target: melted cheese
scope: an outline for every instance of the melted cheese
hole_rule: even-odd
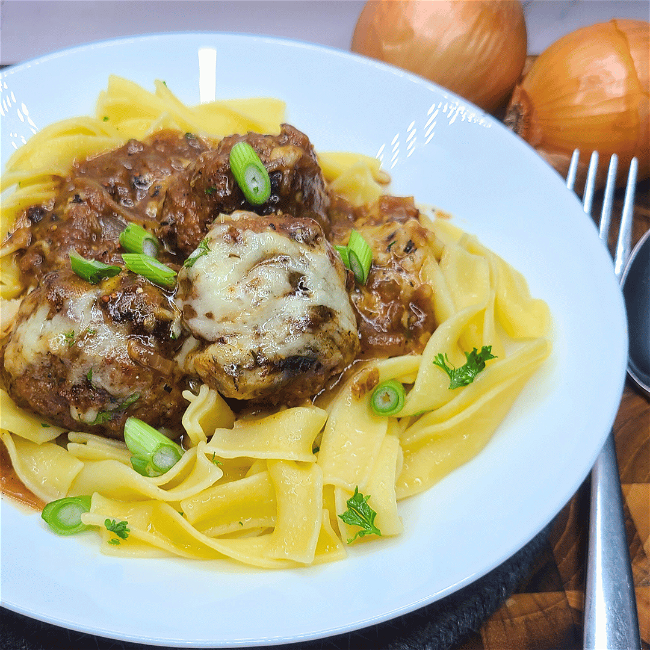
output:
[[[284,356],[298,353],[305,347],[301,334],[311,317],[310,311],[315,305],[329,308],[343,321],[341,325],[347,329],[356,330],[354,316],[340,276],[324,246],[311,248],[273,230],[258,232],[238,230],[240,236],[236,242],[222,236],[224,225],[216,224],[208,235],[207,241],[210,252],[198,258],[192,267],[183,271],[193,286],[190,295],[179,302],[179,308],[184,310],[185,320],[194,335],[210,342],[237,337],[239,347],[261,348],[270,353],[274,347],[282,346]],[[296,288],[294,280],[300,276],[300,288]]]
[[[45,301],[17,326],[5,352],[5,369],[14,376],[22,375],[28,368],[38,366],[50,355],[69,358],[67,381],[72,385],[82,383],[92,369],[92,381],[95,386],[104,388],[113,395],[119,397],[128,397],[128,387],[120,387],[120,378],[110,360],[127,359],[127,339],[123,329],[104,320],[103,313],[96,303],[101,292],[98,288],[66,301],[64,308],[49,318],[50,305]],[[83,335],[83,345],[76,344]]]

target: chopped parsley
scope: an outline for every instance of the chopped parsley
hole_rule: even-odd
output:
[[[136,392],[127,397],[118,407],[117,411],[118,410],[122,411],[125,410],[134,403],[140,398],[140,394]]]
[[[97,415],[91,424],[92,425],[100,425],[105,423],[111,420],[113,416],[113,411],[99,411]]]
[[[354,495],[346,502],[348,509],[345,513],[338,515],[346,524],[361,527],[352,538],[347,540],[348,544],[352,543],[356,538],[371,534],[381,536],[380,530],[373,524],[377,513],[367,503],[371,495],[365,496],[358,491],[358,487],[355,487]]]
[[[105,526],[108,531],[114,533],[117,537],[109,539],[109,543],[116,545],[120,543],[120,539],[127,539],[130,531],[128,527],[128,521],[117,521],[114,519],[107,518],[104,523]]]
[[[465,352],[466,360],[466,364],[458,368],[451,365],[446,354],[439,353],[434,359],[433,363],[445,371],[450,378],[450,382],[449,389],[454,389],[472,383],[477,375],[485,368],[485,361],[496,358],[491,352],[491,346],[483,346],[479,353],[475,347],[470,353]]]
[[[111,420],[115,414],[125,411],[130,406],[136,402],[140,398],[140,394],[136,392],[129,396],[114,409],[105,411],[99,411],[95,419],[91,424],[96,425],[102,424]],[[87,380],[92,381],[92,371],[91,369],[87,375]]]

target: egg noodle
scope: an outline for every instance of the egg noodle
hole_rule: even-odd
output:
[[[398,501],[425,490],[482,451],[522,389],[550,352],[547,303],[531,297],[526,280],[508,263],[444,219],[419,216],[434,234],[420,276],[432,289],[433,310],[438,324],[422,353],[364,362],[323,402],[238,418],[218,392],[203,384],[197,392],[184,391],[188,404],[182,420],[186,450],[179,462],[159,478],[142,477],[131,466],[129,449],[120,441],[44,425],[41,418],[17,407],[5,391],[0,391],[1,436],[16,474],[28,489],[45,502],[73,495],[92,495],[92,506],[82,520],[102,535],[101,551],[122,556],[170,555],[198,559],[228,558],[261,568],[286,568],[344,559],[358,528],[340,519],[356,489],[376,514],[374,524],[382,533],[355,538],[353,545],[402,533]],[[23,209],[53,199],[56,179],[67,174],[73,161],[117,148],[131,138],[140,139],[164,127],[218,138],[238,132],[278,133],[286,107],[280,100],[263,98],[211,102],[191,107],[180,102],[162,81],[156,83],[154,93],[115,75],[98,98],[95,117],[68,118],[39,131],[10,158],[2,182],[2,241]],[[355,205],[370,204],[384,192],[385,176],[376,159],[349,153],[319,153],[319,162],[329,185]],[[2,328],[8,332],[24,290],[10,238],[0,251]],[[396,417],[374,415],[363,387],[370,372],[380,381],[395,378],[407,387],[405,405]],[[490,346],[494,357],[471,384],[450,390],[448,376],[433,360],[442,353],[458,368],[466,362],[465,352]],[[129,536],[115,544],[115,534],[105,527],[106,519],[128,522]]]

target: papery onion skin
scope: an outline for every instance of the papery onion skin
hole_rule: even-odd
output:
[[[650,137],[648,60],[650,48],[650,23],[637,20],[616,19],[581,28],[561,38],[546,49],[534,62],[514,91],[505,119],[506,124],[534,147],[562,176],[566,175],[572,150],[579,148],[582,154],[578,177],[584,177],[590,153],[597,150],[602,161],[608,161],[612,154],[617,154],[619,161],[618,185],[624,184],[630,161],[635,155],[639,160],[638,180],[650,177]],[[601,163],[597,186],[604,185],[607,164]]]
[[[392,64],[420,75],[456,93],[489,112],[504,108],[515,84],[521,75],[527,54],[527,36],[522,4],[516,0],[370,0],[363,8],[354,31],[351,47],[352,51]]]

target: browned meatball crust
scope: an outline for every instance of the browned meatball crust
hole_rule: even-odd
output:
[[[72,249],[87,259],[96,259],[108,264],[121,263],[119,235],[129,222],[135,222],[155,233],[167,181],[186,167],[211,145],[199,138],[170,131],[161,131],[144,142],[133,140],[113,151],[93,157],[75,164],[67,177],[60,179],[55,198],[43,205],[29,206],[20,217],[8,240],[20,251],[19,265],[28,285],[52,270],[69,266],[68,253]]]
[[[223,138],[215,150],[205,152],[183,172],[177,175],[168,187],[162,210],[160,234],[170,248],[188,255],[196,248],[217,216],[242,209],[265,215],[277,212],[296,217],[315,219],[325,232],[329,232],[329,220],[327,214],[329,199],[324,180],[314,149],[306,135],[286,123],[278,136],[251,133]],[[267,202],[259,206],[252,206],[247,202],[230,169],[229,157],[232,146],[241,141],[246,141],[254,148],[268,171],[271,183],[271,195]]]
[[[157,427],[178,428],[186,403],[182,396],[183,378],[172,358],[181,344],[179,316],[170,295],[139,276],[126,272],[93,286],[66,268],[46,274],[39,286],[27,295],[22,302],[12,331],[2,350],[1,376],[6,389],[16,403],[67,429],[92,432],[122,438],[124,422],[128,416],[135,416]]]

